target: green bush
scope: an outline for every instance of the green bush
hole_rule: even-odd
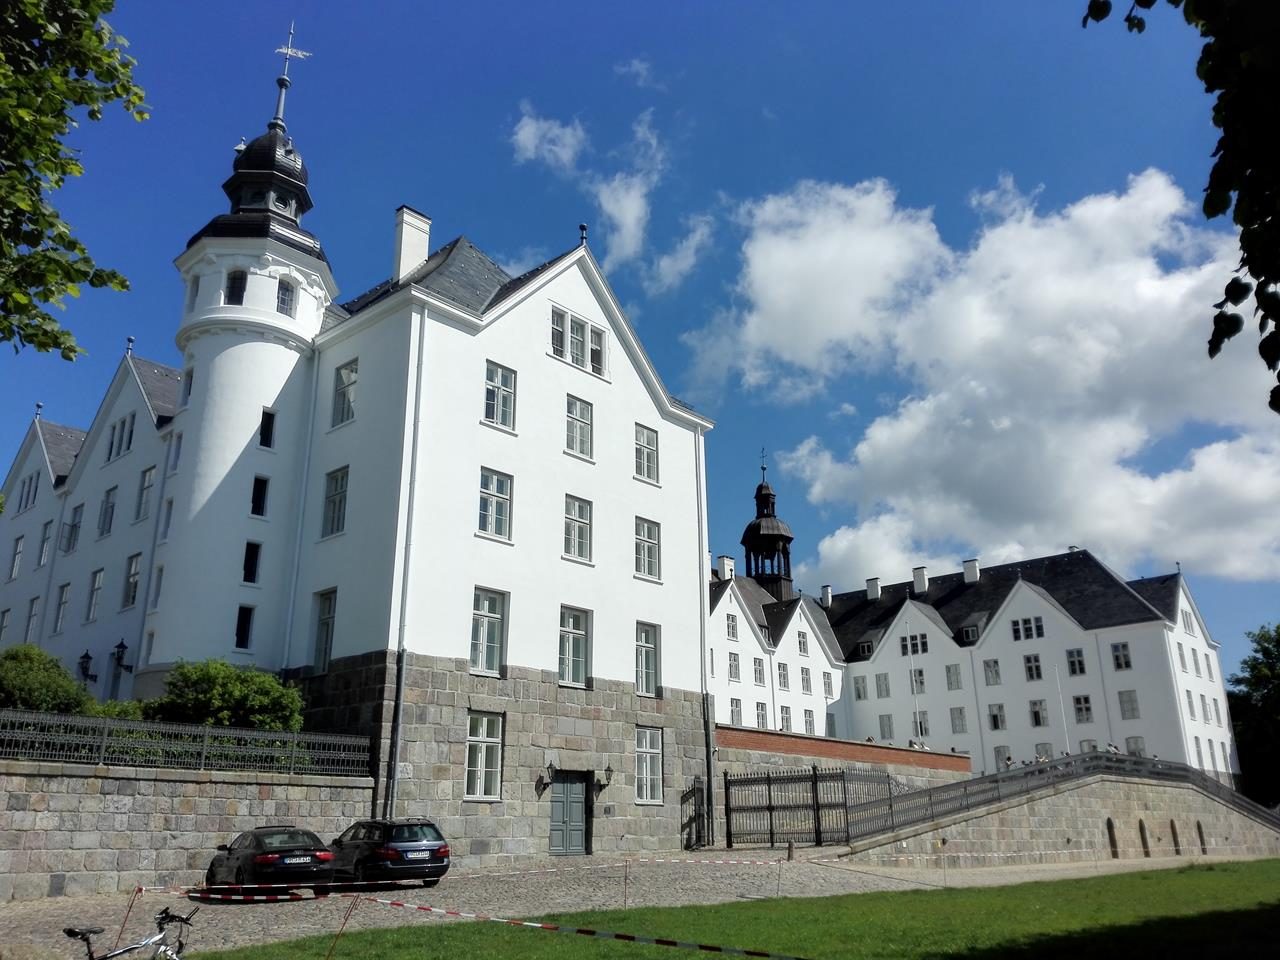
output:
[[[141,720],[143,716],[143,702],[135,700],[111,700],[101,703],[91,703],[85,712],[89,715],[93,716],[124,720]]]
[[[168,675],[165,696],[143,703],[142,712],[145,719],[169,722],[244,727],[268,731],[300,731],[302,724],[302,697],[297,689],[284,686],[275,675],[251,669],[241,669],[219,659],[196,663],[179,663]]]
[[[31,644],[19,644],[0,653],[0,708],[6,708],[72,714],[85,713],[92,702],[92,698],[57,659],[45,651]]]

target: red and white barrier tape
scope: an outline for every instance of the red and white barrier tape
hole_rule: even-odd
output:
[[[207,892],[199,890],[190,890],[185,893],[186,898],[209,902],[287,902],[300,901],[305,898],[299,893],[293,892],[289,893],[256,895],[244,894],[224,894]]]

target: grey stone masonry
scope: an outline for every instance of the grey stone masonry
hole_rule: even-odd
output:
[[[269,823],[293,823],[315,831],[326,841],[355,819],[370,815],[373,787],[371,779],[99,766],[0,760],[0,902],[48,896],[113,892],[143,886],[199,883],[218,844],[227,842],[241,831]]]

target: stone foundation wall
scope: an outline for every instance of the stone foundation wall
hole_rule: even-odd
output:
[[[948,867],[1106,860],[1112,858],[1107,820],[1114,826],[1117,859],[1144,859],[1140,822],[1145,829],[1150,858],[1226,855],[1237,856],[1280,856],[1280,834],[1189,785],[1101,776],[1087,780],[1048,788],[1040,793],[1013,800],[976,816],[964,814],[854,846],[853,859],[884,865],[941,866],[944,858]]]
[[[352,821],[369,815],[374,787],[370,779],[77,765],[0,760],[0,902],[49,896],[114,892],[144,885],[192,884],[201,881],[217,845],[250,828],[271,823],[293,823],[312,830],[328,841]]]

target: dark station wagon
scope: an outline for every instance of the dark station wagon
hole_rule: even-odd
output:
[[[433,888],[449,870],[451,853],[448,843],[434,823],[424,819],[398,819],[394,820],[366,820],[355,823],[334,840],[331,846],[335,879],[362,882],[393,880],[421,880],[424,886]]]
[[[290,825],[275,825],[257,828],[240,834],[229,844],[219,845],[206,874],[206,885],[234,884],[244,886],[286,884],[326,884],[332,880],[334,855],[317,835],[310,831]]]

